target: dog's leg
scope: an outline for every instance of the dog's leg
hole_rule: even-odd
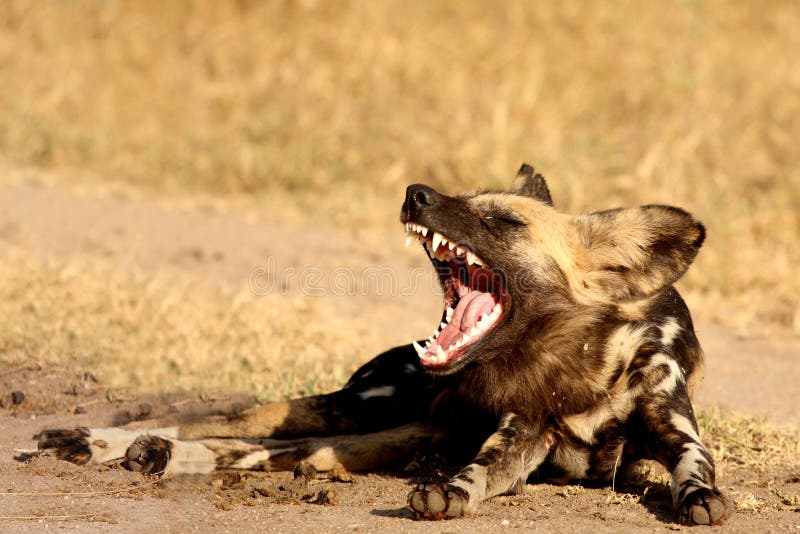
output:
[[[130,430],[122,428],[91,428],[82,427],[70,429],[44,430],[33,437],[37,441],[38,449],[42,455],[49,456],[81,465],[102,463],[123,458],[127,450],[142,432],[141,430]],[[177,438],[178,428],[174,426],[154,429],[150,431],[154,434],[168,438]]]
[[[722,523],[732,512],[730,505],[715,485],[715,474],[713,458],[700,439],[698,429],[685,384],[679,380],[669,396],[657,395],[641,399],[631,424],[640,429],[639,446],[666,467],[672,476],[671,490],[679,522],[690,525],[712,525]]]
[[[273,440],[208,439],[197,441],[167,439],[153,435],[140,435],[127,451],[124,467],[149,474],[208,473],[218,468],[264,470],[291,470],[299,461],[306,461],[320,471],[330,470],[337,463],[341,463],[349,471],[360,471],[395,465],[410,459],[414,452],[442,438],[440,433],[427,425],[416,423],[374,433],[287,440]]]
[[[166,439],[196,440],[206,438],[290,438],[371,432],[394,427],[423,419],[435,393],[432,382],[421,369],[416,351],[410,345],[388,350],[360,368],[342,390],[327,394],[281,402],[253,408],[232,416],[212,416],[174,426],[148,431],[151,435]],[[121,459],[143,431],[118,428],[77,428],[62,430],[46,430],[34,437],[38,442],[38,448],[45,454],[80,464],[99,463]]]
[[[525,483],[529,474],[543,462],[554,443],[554,436],[548,431],[543,432],[540,425],[533,424],[514,414],[506,414],[498,430],[489,437],[472,463],[463,469],[447,483],[420,484],[409,494],[409,507],[419,519],[441,519],[458,517],[475,509],[480,502],[488,498],[515,490]]]
[[[419,420],[425,415],[436,392],[431,386],[433,381],[422,371],[417,353],[410,345],[395,348],[383,353],[356,371],[342,390],[331,393],[251,408],[233,416],[210,417],[180,425],[178,429],[178,439],[191,440],[207,438],[289,438],[370,432],[393,427]]]

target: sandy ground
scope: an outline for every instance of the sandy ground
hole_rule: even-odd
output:
[[[4,401],[0,421],[0,531],[37,532],[46,527],[69,531],[127,532],[164,531],[372,531],[413,532],[497,531],[513,528],[550,532],[613,531],[651,532],[675,529],[662,488],[656,487],[639,504],[618,496],[609,488],[598,489],[529,485],[526,495],[493,499],[471,518],[436,524],[414,522],[405,510],[405,497],[413,478],[384,475],[356,476],[353,484],[313,480],[309,492],[336,491],[337,505],[319,506],[279,488],[292,481],[291,473],[253,473],[241,478],[226,472],[214,477],[183,477],[159,483],[115,466],[81,468],[46,458],[16,459],[13,450],[33,447],[32,434],[46,427],[113,425],[153,416],[181,417],[189,413],[229,409],[232,401],[200,403],[180,396],[134,397],[112,404],[104,400],[103,384],[76,384],[73,376],[63,370],[33,366],[0,371],[0,393]],[[171,206],[128,195],[85,196],[57,188],[28,184],[7,185],[0,189],[0,252],[11,247],[44,257],[97,256],[136,272],[198,273],[222,284],[240,288],[268,256],[276,258],[279,268],[317,266],[325,273],[342,266],[358,270],[366,265],[395,267],[402,281],[412,269],[426,266],[420,255],[403,249],[400,225],[392,234],[367,229],[352,236],[333,228],[314,228],[239,214]],[[707,354],[706,381],[696,401],[700,410],[712,407],[766,417],[776,424],[793,428],[800,426],[800,342],[743,338],[736,332],[701,323],[697,329]],[[427,334],[432,317],[438,316],[438,297],[424,288],[409,296],[370,294],[353,297],[322,296],[321,304],[354,323],[369,320],[384,346],[364,346],[364,360],[379,350]],[[793,465],[750,473],[735,467],[723,470],[718,484],[727,491],[751,493],[766,504],[761,513],[742,512],[718,531],[800,531],[800,513],[779,505],[772,485],[796,492],[800,491],[800,467]],[[26,400],[15,405],[9,396],[12,391],[24,391]],[[86,413],[74,415],[76,406],[82,406]],[[630,491],[641,495],[641,486]]]

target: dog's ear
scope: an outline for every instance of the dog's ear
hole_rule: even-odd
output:
[[[584,256],[584,267],[583,287],[597,297],[617,301],[646,297],[677,281],[686,271],[695,258],[705,238],[705,227],[682,209],[667,206],[649,205],[638,208],[610,210],[576,217],[576,221]]]
[[[536,173],[533,167],[523,162],[514,181],[513,190],[518,195],[531,197],[553,207],[553,204],[550,193],[544,178],[541,174]]]

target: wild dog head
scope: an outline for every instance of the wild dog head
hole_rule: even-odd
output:
[[[418,239],[435,267],[444,292],[444,310],[441,322],[424,346],[414,343],[423,365],[432,373],[449,374],[472,362],[491,359],[532,341],[540,329],[555,318],[586,313],[586,309],[600,309],[654,296],[680,278],[694,259],[705,237],[705,228],[682,209],[666,206],[650,205],[629,209],[615,209],[575,217],[555,211],[545,180],[528,165],[522,165],[512,192],[481,192],[471,195],[447,196],[419,183],[408,187],[401,215],[409,242]]]

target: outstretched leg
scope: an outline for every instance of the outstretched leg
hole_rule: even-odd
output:
[[[188,441],[209,438],[227,438],[250,439],[272,438],[289,439],[316,436],[326,436],[373,432],[393,428],[424,419],[435,392],[432,380],[422,371],[416,351],[410,345],[392,349],[380,355],[360,368],[341,391],[256,407],[232,416],[212,416],[170,427],[151,430],[150,434],[164,439]],[[39,451],[77,464],[100,463],[123,458],[143,431],[120,428],[91,429],[78,428],[63,430],[45,430],[36,436]]]
[[[532,423],[514,414],[507,414],[503,418],[497,431],[489,437],[472,463],[464,468],[447,483],[420,484],[409,494],[409,506],[419,519],[435,519],[454,518],[473,511],[482,500],[511,491],[525,484],[528,476],[543,462],[554,443],[554,439],[550,431],[543,431],[540,425]]]
[[[731,507],[716,486],[713,458],[700,439],[694,414],[685,385],[680,381],[669,396],[655,396],[641,399],[631,424],[642,430],[636,444],[650,456],[663,464],[672,476],[671,492],[678,519],[681,523],[691,525],[712,525],[722,523],[731,514]]]
[[[429,425],[414,423],[395,428],[367,434],[304,438],[291,440],[273,440],[210,439],[195,441],[168,439],[153,435],[140,435],[127,450],[124,465],[129,469],[150,474],[159,474],[167,476],[175,474],[208,473],[216,469],[242,469],[272,471],[290,470],[301,461],[308,462],[319,471],[328,471],[338,462],[350,471],[365,471],[398,464],[410,460],[414,452],[437,441],[443,436]]]

